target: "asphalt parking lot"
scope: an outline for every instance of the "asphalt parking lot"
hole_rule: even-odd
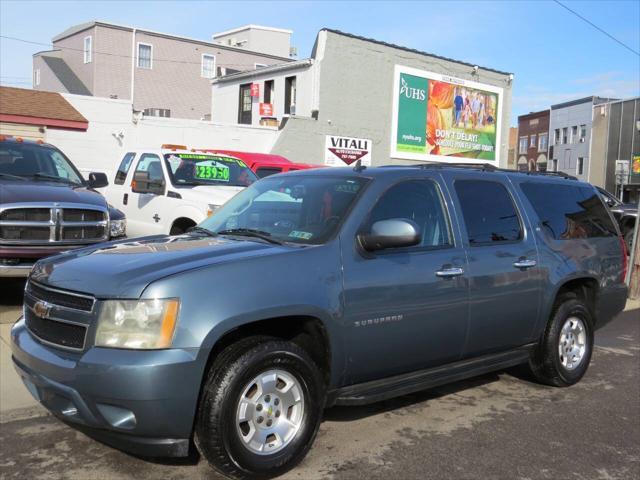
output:
[[[640,309],[626,311],[613,322],[598,332],[591,367],[582,382],[568,390],[539,386],[519,369],[492,374],[365,407],[338,407],[327,410],[315,445],[303,463],[284,477],[290,479],[387,479],[391,477],[406,479],[623,479],[640,478]],[[7,345],[9,324],[19,316],[22,284],[18,283],[0,287],[0,319],[2,330],[2,415],[0,427],[0,479],[44,478],[49,479],[213,479],[218,478],[197,455],[186,460],[146,461],[107,447],[66,426],[29,401],[25,388],[11,377]]]

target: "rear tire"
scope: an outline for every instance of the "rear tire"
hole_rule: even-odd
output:
[[[572,292],[564,294],[558,298],[550,320],[540,342],[532,354],[529,364],[530,369],[538,381],[551,386],[566,387],[575,384],[581,379],[588,369],[593,348],[593,318],[585,302]]]
[[[245,339],[225,349],[214,363],[205,382],[195,429],[195,442],[200,452],[214,469],[225,475],[235,478],[262,478],[280,475],[292,468],[305,456],[312,444],[318,430],[325,401],[325,390],[320,371],[305,351],[293,343],[277,339],[261,337]]]

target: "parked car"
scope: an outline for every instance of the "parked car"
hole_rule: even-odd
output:
[[[624,203],[609,192],[599,187],[596,187],[605,202],[612,212],[619,226],[621,232],[626,242],[628,251],[631,251],[633,239],[634,230],[638,214],[638,204],[630,203]]]
[[[126,219],[122,212],[108,205],[104,197],[93,189],[107,185],[107,177],[102,173],[91,173],[87,181],[64,154],[53,145],[0,135],[0,277],[26,277],[36,260],[77,247],[123,237],[126,233]]]
[[[242,159],[253,172],[260,178],[280,173],[284,173],[292,171],[303,170],[323,167],[320,165],[316,165],[292,162],[280,155],[226,150],[202,150],[209,152],[231,155],[238,158]]]
[[[549,175],[517,173],[481,168],[427,165],[419,167],[317,169],[271,176],[252,184],[187,234],[117,242],[37,262],[25,292],[24,317],[11,328],[14,365],[31,392],[55,415],[110,445],[142,455],[187,455],[191,439],[213,468],[233,477],[276,476],[302,460],[314,440],[325,406],[369,403],[524,363],[542,383],[559,387],[574,385],[585,374],[592,355],[594,333],[623,309],[627,297],[625,247],[611,215],[592,185]],[[588,391],[576,391],[576,401]]]
[[[158,234],[180,234],[204,220],[224,203],[241,190],[258,179],[241,159],[224,154],[217,154],[188,150],[185,146],[164,144],[160,149],[144,149],[127,152],[122,159],[114,177],[113,184],[104,192],[110,202],[126,213],[130,237]]]

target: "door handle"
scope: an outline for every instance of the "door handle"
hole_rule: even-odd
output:
[[[538,263],[534,260],[525,259],[521,259],[513,263],[514,268],[525,269],[535,267]]]
[[[128,204],[128,193],[125,193],[123,196],[123,204],[126,205]]]
[[[435,275],[442,278],[449,278],[456,277],[462,275],[463,275],[464,271],[462,268],[458,267],[452,267],[448,268],[444,268],[435,272]]]

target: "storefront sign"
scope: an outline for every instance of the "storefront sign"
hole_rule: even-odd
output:
[[[636,176],[640,176],[640,155],[636,155],[632,157],[632,175]]]
[[[269,103],[260,103],[259,106],[259,112],[260,116],[272,117],[273,115],[273,104]]]
[[[259,97],[260,88],[258,83],[253,83],[251,84],[250,95],[252,97]]]
[[[370,139],[365,139],[327,135],[325,142],[325,165],[330,166],[349,166],[360,160],[363,165],[371,166],[371,151],[372,143]]]
[[[503,89],[501,88],[416,69],[395,65],[391,150],[391,157],[415,160],[491,163],[498,164],[499,158],[501,116],[500,109]]]

